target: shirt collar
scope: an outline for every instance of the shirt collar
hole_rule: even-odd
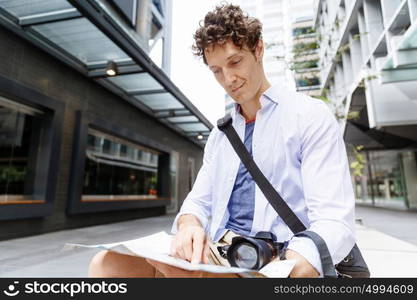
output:
[[[261,109],[262,109],[266,106],[272,102],[278,104],[279,92],[281,91],[281,87],[278,85],[274,85],[270,87],[261,95],[260,103],[261,101]],[[241,109],[239,104],[235,102],[231,114],[233,118],[240,114]]]
[[[278,104],[278,99],[281,97],[279,97],[281,90],[282,92],[283,87],[279,85],[273,85],[267,89],[263,94],[265,96],[270,100],[273,102]]]

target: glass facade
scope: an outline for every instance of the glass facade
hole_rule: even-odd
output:
[[[41,149],[40,141],[42,133],[42,113],[37,111],[13,102],[4,98],[0,97],[0,202],[7,203],[12,203],[16,201],[35,200],[34,189],[37,155]]]
[[[371,151],[365,152],[366,156],[366,161],[361,176],[353,176],[355,195],[358,203],[366,203],[378,206],[397,208],[407,208],[408,204],[407,195],[408,195],[406,183],[407,179],[404,173],[404,166],[403,151],[390,150],[388,151]],[[417,164],[412,167],[417,170]],[[417,178],[413,185],[414,187],[417,183]],[[350,157],[351,163],[355,158]],[[410,165],[407,165],[407,170],[410,169]]]
[[[399,153],[395,151],[384,151],[382,152],[370,152],[370,159],[371,167],[373,178],[373,188],[375,200],[378,202],[385,201],[397,201],[404,202],[404,188],[401,170],[401,163],[399,157]]]
[[[405,181],[406,197],[406,204],[409,209],[417,209],[417,151],[403,151],[400,156],[401,156],[402,165],[402,169],[404,176]]]
[[[160,153],[155,151],[130,142],[93,129],[89,129],[84,177],[83,194],[82,201],[128,200],[155,199],[158,197],[157,185],[158,177],[158,161]]]

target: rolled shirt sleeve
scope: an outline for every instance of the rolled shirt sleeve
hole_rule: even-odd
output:
[[[292,250],[296,252],[302,256],[316,269],[318,273],[319,273],[321,277],[323,273],[321,264],[320,255],[313,241],[310,239],[306,237],[293,237],[290,241],[287,248]]]
[[[320,235],[326,243],[334,264],[339,263],[350,251],[355,244],[354,221],[354,197],[345,145],[338,123],[328,107],[323,103],[316,102],[317,100],[311,100],[315,102],[309,114],[309,119],[305,118],[301,124],[301,170],[304,194],[310,224],[308,230],[313,231]],[[316,269],[319,273],[323,273],[321,266],[320,256],[315,245],[308,237],[293,237],[290,241],[288,247],[306,258]]]
[[[209,222],[211,217],[212,193],[212,189],[211,162],[214,139],[216,128],[214,128],[210,134],[204,150],[203,164],[199,171],[191,191],[189,193],[183,203],[179,212],[174,220],[171,230],[172,235],[177,233],[177,225],[179,217],[186,214],[191,214],[198,218],[198,219],[207,233],[208,231]]]

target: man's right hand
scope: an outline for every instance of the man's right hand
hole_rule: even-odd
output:
[[[180,217],[178,221],[178,228],[177,233],[174,237],[172,241],[171,248],[171,255],[191,262],[192,263],[197,264],[202,262],[207,264],[209,251],[208,242],[205,232],[201,224],[197,218],[193,215],[187,214]]]

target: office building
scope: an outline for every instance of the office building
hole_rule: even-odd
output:
[[[316,32],[313,19],[314,13],[312,0],[292,0],[291,3],[292,35],[293,39],[292,44],[292,59],[290,65],[294,73],[294,77],[297,91],[305,93],[311,96],[320,96],[321,94],[319,60],[319,49],[318,35]]]
[[[288,64],[291,59],[292,35],[292,25],[290,11],[290,2],[286,0],[240,0],[240,6],[249,16],[258,18],[263,23],[263,38],[265,43],[264,66],[267,77],[272,84],[280,83],[286,85],[290,89],[295,89],[293,76]]]
[[[417,209],[417,51],[417,0],[317,0],[315,4],[315,24],[320,36],[320,53],[321,85],[322,92],[331,100],[341,116],[341,124],[351,161],[356,172],[352,172],[352,177],[355,187],[356,197],[359,202],[391,207]]]

